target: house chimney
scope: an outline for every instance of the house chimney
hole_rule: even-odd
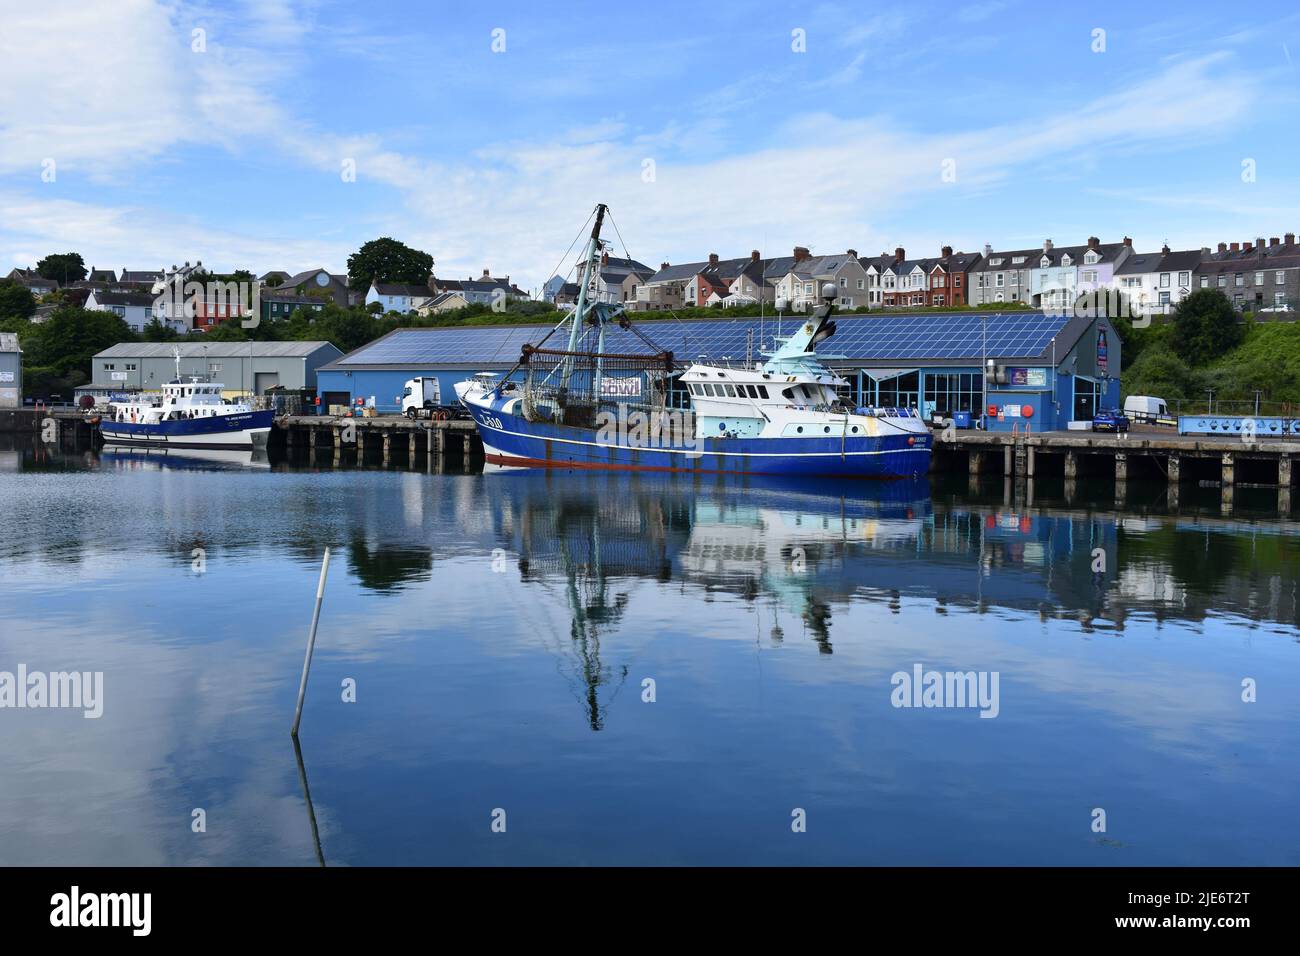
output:
[[[946,258],[951,257],[953,253],[953,249],[950,245],[946,245],[942,247],[941,252],[942,257]]]
[[[1092,236],[1094,237],[1089,237],[1087,244],[1088,248],[1094,250],[1098,249],[1100,241],[1098,237]]]
[[[601,263],[602,267],[608,266],[609,262],[609,255],[607,251],[602,253]]]
[[[808,248],[800,246],[795,246],[793,252],[793,256],[796,263],[801,262],[810,258],[810,252]]]
[[[1167,243],[1162,246],[1161,252],[1166,255],[1170,253],[1170,248]]]
[[[1223,242],[1219,242],[1217,248],[1217,252],[1220,254],[1227,252],[1227,244]]]
[[[716,253],[710,253],[708,259],[710,266],[716,266],[719,261],[719,255]]]
[[[1125,236],[1123,240],[1123,244],[1131,249],[1133,241],[1130,237]]]
[[[857,259],[858,255],[857,250],[853,249],[847,249],[847,255],[853,259]]]
[[[1262,249],[1265,245],[1265,239],[1262,237],[1258,237],[1255,244],[1257,249]]]
[[[761,259],[759,250],[751,250],[751,262],[757,262]]]
[[[1279,237],[1269,237],[1269,244],[1270,248],[1279,245],[1280,241]]]
[[[1044,253],[1052,251],[1053,247],[1053,243],[1051,239],[1044,239],[1043,249]]]
[[[990,256],[993,250],[991,244],[986,242],[983,248],[983,254],[986,258]]]
[[[1242,246],[1242,252],[1248,253],[1252,251],[1253,246],[1253,242],[1245,241]]]
[[[904,247],[900,246],[895,248],[895,258],[896,262],[902,262],[906,258],[905,251]]]
[[[1202,258],[1208,257],[1210,254],[1210,247],[1201,247],[1200,253]]]
[[[661,263],[660,270],[665,270],[670,267],[670,263],[666,261]]]
[[[1235,253],[1240,251],[1240,244],[1237,242],[1231,242],[1229,246],[1229,251]]]
[[[482,274],[482,279],[485,280],[490,279],[490,272],[488,268],[484,268]]]
[[[1289,246],[1294,244],[1295,236],[1293,233],[1285,233],[1284,238],[1285,244]]]

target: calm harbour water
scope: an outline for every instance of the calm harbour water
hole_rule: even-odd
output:
[[[318,864],[304,775],[326,864],[1300,864],[1300,642],[1300,525],[1276,514],[1276,493],[1240,491],[1233,516],[1220,515],[1217,492],[1184,489],[1177,514],[1166,508],[1163,487],[1134,486],[1118,512],[1110,488],[1039,481],[1031,507],[999,478],[971,493],[966,480],[877,484],[524,472],[440,476],[400,471],[268,468],[123,453],[62,457],[24,450],[0,452],[0,671],[103,671],[104,716],[90,721],[74,710],[0,709],[0,864]],[[998,716],[983,720],[973,708],[895,708],[891,676],[914,668],[999,674]],[[334,549],[302,731],[302,774],[288,735],[322,551]],[[806,811],[806,833],[791,832],[793,809]],[[1092,832],[1094,807],[1106,811],[1106,833]],[[1257,682],[1257,702],[1242,702],[1245,678]],[[194,809],[206,812],[206,833],[191,831]],[[506,833],[491,832],[495,809],[505,810]],[[356,702],[342,701],[344,680],[355,680]]]

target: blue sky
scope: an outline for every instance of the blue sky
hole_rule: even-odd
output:
[[[791,250],[879,252],[900,245],[919,256],[940,248],[1021,247],[1134,237],[1139,248],[1192,247],[1300,231],[1300,17],[1289,4],[1180,4],[1160,13],[1150,5],[998,2],[928,5],[694,3],[604,4],[344,2],[313,0],[189,3],[0,0],[0,271],[73,248],[98,267],[143,269],[197,258],[218,269],[344,269],[347,255],[368,239],[388,234],[430,252],[440,275],[459,278],[489,268],[533,289],[546,279],[597,200],[609,203],[630,255],[652,264]]]

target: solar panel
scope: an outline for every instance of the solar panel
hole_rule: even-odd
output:
[[[836,316],[837,333],[825,346],[825,351],[854,360],[948,360],[977,359],[983,354],[1011,358],[1039,357],[1070,319],[1033,313],[959,314]],[[339,366],[396,365],[422,366],[513,364],[525,343],[538,343],[554,326],[475,326],[400,330],[337,361]],[[807,316],[759,319],[658,321],[641,323],[637,328],[660,348],[671,350],[678,361],[760,359],[760,352],[774,348],[777,336],[793,333]],[[647,355],[652,349],[636,334],[611,325],[606,332],[606,351]],[[553,334],[547,347],[567,346],[567,329]],[[596,331],[586,328],[580,348],[595,348]]]

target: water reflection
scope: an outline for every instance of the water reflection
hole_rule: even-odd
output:
[[[1120,509],[1110,487],[926,481],[873,484],[531,472],[436,477],[407,472],[264,469],[145,456],[44,457],[21,452],[0,465],[0,662],[105,670],[109,704],[101,721],[62,720],[63,714],[0,712],[0,863],[324,863],[333,863],[526,862],[1096,862],[1096,846],[1061,818],[1103,800],[1145,827],[1113,862],[1292,862],[1295,727],[1298,527],[1239,496],[1235,518],[1221,516],[1217,493],[1185,489],[1177,509],[1134,484]],[[1001,671],[1006,700],[997,721],[892,710],[889,673],[918,661]],[[322,549],[344,550],[327,596],[299,751],[284,746]],[[804,843],[755,839],[756,833],[808,802],[819,821]],[[519,812],[518,840],[488,842],[485,812],[503,804]],[[1269,680],[1258,708],[1244,708],[1237,698],[1243,674]],[[202,805],[221,826],[205,841],[188,833],[189,811]],[[358,679],[359,704],[338,702],[342,679]],[[656,706],[641,703],[644,678],[660,680]],[[206,572],[193,570],[193,549],[205,550]]]

